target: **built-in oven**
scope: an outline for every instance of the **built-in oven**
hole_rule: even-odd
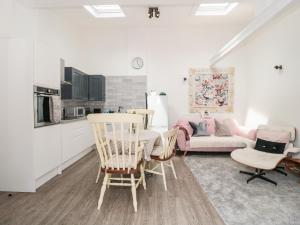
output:
[[[34,86],[34,126],[35,128],[45,126],[52,125],[60,123],[61,117],[61,105],[60,94],[59,90],[55,89],[47,88],[38,86]]]

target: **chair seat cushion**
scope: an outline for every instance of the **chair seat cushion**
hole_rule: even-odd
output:
[[[117,155],[113,155],[109,160],[105,162],[105,166],[108,168],[115,168],[115,169],[119,167],[120,169],[125,168],[134,168],[136,164],[134,160],[134,155],[124,155],[124,161],[122,155],[119,155],[117,159]]]
[[[232,159],[242,164],[255,168],[266,170],[270,170],[275,169],[279,162],[285,158],[285,155],[281,154],[275,154],[264,152],[258,151],[251,148],[246,148],[244,149],[238,149],[232,152],[231,155]]]
[[[154,146],[152,153],[151,151],[151,156],[161,156],[163,153],[163,147],[161,146]]]
[[[190,148],[225,148],[229,147],[236,148],[243,148],[247,147],[248,143],[250,140],[243,137],[237,136],[217,137],[213,135],[209,136],[195,137],[191,137],[190,142]]]

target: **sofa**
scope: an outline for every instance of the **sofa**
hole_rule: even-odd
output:
[[[190,117],[185,117],[178,120],[174,126],[179,128],[177,136],[177,145],[178,149],[185,152],[185,156],[188,151],[205,152],[230,152],[236,149],[245,148],[252,145],[256,137],[256,130],[248,130],[244,127],[238,124],[236,120],[229,118],[221,119],[217,119],[228,127],[231,133],[231,136],[216,136],[215,133],[216,129],[215,122],[215,118],[211,117],[199,117],[192,116]],[[207,130],[210,136],[193,136],[193,130],[190,125],[190,122],[198,123],[203,120],[207,125]]]

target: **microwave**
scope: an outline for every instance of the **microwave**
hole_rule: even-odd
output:
[[[84,107],[66,107],[64,110],[64,117],[67,118],[82,117],[86,116],[85,109]]]

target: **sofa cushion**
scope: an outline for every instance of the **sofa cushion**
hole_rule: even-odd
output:
[[[207,130],[207,123],[206,121],[202,121],[198,123],[189,122],[190,124],[193,129],[193,135],[191,136],[208,136],[210,135]]]
[[[233,136],[219,137],[212,135],[211,136],[193,137],[191,137],[190,142],[190,148],[224,148],[229,148],[227,147],[234,148],[243,148],[247,147],[250,140],[247,140],[249,139],[238,136]]]
[[[215,134],[215,122],[214,118],[209,117],[205,117],[201,120],[204,121],[205,121],[207,125],[207,131],[210,135]]]
[[[215,136],[220,136],[218,137],[227,136],[232,136],[232,134],[230,129],[226,124],[219,122],[221,121],[215,120],[215,126],[216,124],[215,131]]]

